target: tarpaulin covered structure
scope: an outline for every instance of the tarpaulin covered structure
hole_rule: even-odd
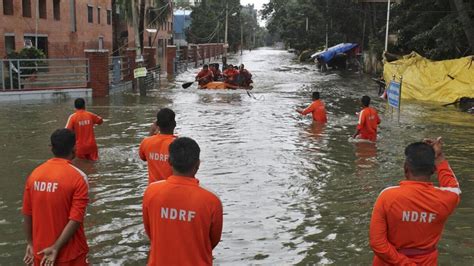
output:
[[[313,59],[317,59],[316,58],[326,63],[333,59],[336,55],[342,53],[346,53],[358,46],[358,44],[354,43],[341,43],[337,45],[329,48],[327,49],[329,50],[317,52],[311,55],[312,60]]]
[[[445,102],[452,102],[457,100],[462,97],[474,97],[474,56],[465,57],[451,60],[436,61],[432,61],[423,57],[415,52],[404,56],[401,59],[385,63],[383,75],[387,85],[392,80],[394,75],[398,82],[400,77],[403,77],[402,84],[402,98],[407,99],[414,99],[426,101]]]

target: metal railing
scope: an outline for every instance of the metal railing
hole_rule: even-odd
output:
[[[63,59],[10,59],[0,60],[0,82],[2,91],[11,90],[37,89],[44,88],[60,88],[85,87],[90,80],[89,65],[89,60],[84,58],[67,58]]]
[[[113,57],[109,57],[109,83],[116,84],[124,81],[125,77],[127,77],[132,72],[129,59],[127,56],[111,56]]]
[[[156,84],[159,84],[160,82],[161,75],[160,74],[160,70],[161,72],[160,66],[155,66],[157,67],[149,68],[147,70],[147,75],[145,78],[144,83],[147,90],[154,89]]]

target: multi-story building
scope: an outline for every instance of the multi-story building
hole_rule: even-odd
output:
[[[36,46],[44,51],[49,58],[76,57],[84,57],[84,49],[107,49],[112,50],[112,9],[111,0],[1,0],[0,5],[0,56],[5,57],[10,51],[19,50],[28,45]]]

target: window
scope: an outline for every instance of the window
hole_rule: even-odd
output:
[[[3,0],[3,14],[6,15],[13,15],[13,0]]]
[[[53,2],[53,6],[54,20],[60,20],[60,0],[54,0]]]
[[[23,17],[31,17],[31,0],[22,0],[22,7]]]
[[[39,17],[43,19],[46,19],[47,17],[47,11],[46,4],[46,0],[39,0]]]
[[[112,15],[112,14],[111,10],[107,10],[107,24],[110,25],[111,25]]]
[[[97,19],[99,25],[101,22],[101,9],[99,6],[97,9]]]
[[[93,23],[93,7],[91,6],[89,6],[87,7],[88,11],[88,23]]]
[[[15,39],[14,35],[6,35],[5,38],[5,50],[7,55],[12,52],[15,51]]]
[[[99,45],[98,49],[100,50],[104,49],[104,37],[100,36],[99,39]]]

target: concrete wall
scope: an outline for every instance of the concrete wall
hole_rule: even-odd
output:
[[[84,57],[84,49],[99,49],[99,37],[103,37],[104,43],[103,49],[107,49],[112,50],[112,25],[107,25],[107,10],[111,10],[111,0],[60,0],[60,20],[55,20],[53,12],[53,0],[46,0],[47,19],[42,18],[38,19],[38,36],[48,38],[48,58],[75,57]],[[3,1],[0,1],[0,57],[6,56],[5,45],[5,34],[14,34],[15,38],[15,47],[17,51],[21,50],[24,46],[24,34],[34,35],[36,26],[36,0],[31,0],[31,17],[23,17],[22,6],[22,0],[13,0],[14,10],[14,15],[3,15]],[[76,32],[71,32],[71,2],[75,2],[76,12]],[[93,23],[88,23],[88,5],[93,6]],[[100,25],[98,22],[98,7],[101,7],[101,18]]]

